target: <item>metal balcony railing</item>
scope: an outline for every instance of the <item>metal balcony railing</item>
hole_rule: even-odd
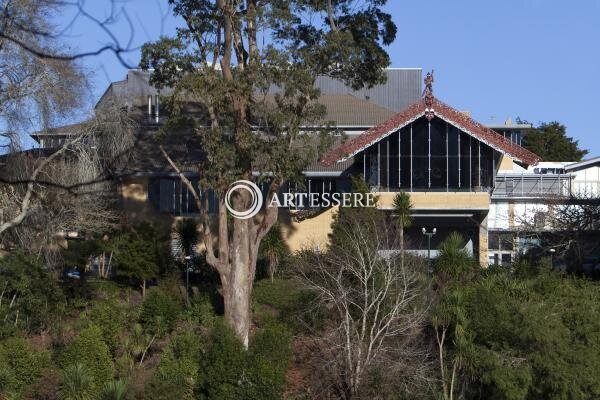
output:
[[[571,190],[572,178],[570,175],[538,174],[504,174],[496,176],[495,187],[492,193],[492,197],[499,198],[517,198],[521,197],[530,198],[550,198],[555,197],[560,198],[568,197],[572,194]]]

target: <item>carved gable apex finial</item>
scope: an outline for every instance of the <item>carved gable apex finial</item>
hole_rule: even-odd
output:
[[[433,93],[434,71],[433,69],[432,71],[427,73],[424,79],[425,88],[423,92],[423,98],[426,106],[425,113],[426,118],[431,121],[435,115],[433,107],[434,98]]]

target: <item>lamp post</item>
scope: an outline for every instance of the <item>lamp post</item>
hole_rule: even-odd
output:
[[[186,304],[190,305],[189,304],[189,278],[190,264],[191,256],[187,255],[186,257],[185,255],[186,265]]]
[[[431,240],[432,236],[436,234],[437,229],[434,227],[431,232],[427,232],[427,231],[425,227],[423,227],[422,230],[422,234],[428,238],[428,260],[431,261]]]
[[[550,248],[552,249],[549,249],[551,260],[551,269],[553,269],[553,261],[554,255],[556,251],[556,249],[554,248]]]

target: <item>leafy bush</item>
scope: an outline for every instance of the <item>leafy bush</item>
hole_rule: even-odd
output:
[[[290,353],[290,346],[291,335],[284,325],[272,325],[259,332],[254,338],[248,351],[246,351],[231,329],[220,321],[215,324],[210,336],[210,342],[202,360],[199,378],[198,393],[201,399],[275,399],[280,399],[285,383],[285,376]]]
[[[293,280],[285,280],[275,279],[274,281],[262,280],[255,283],[252,295],[253,297],[254,317],[262,327],[278,321],[284,323],[295,332],[301,331],[306,328],[305,324],[313,328],[318,328],[323,325],[325,317],[321,311],[310,309],[309,305],[314,301],[315,293],[300,289],[298,283]]]
[[[466,360],[477,376],[470,390],[480,398],[526,399],[591,399],[600,398],[600,380],[596,372],[600,369],[600,288],[597,283],[577,278],[567,278],[555,273],[543,273],[528,279],[519,279],[507,273],[495,273],[462,290],[464,309],[474,346],[473,359]]]
[[[144,223],[136,226],[117,235],[112,241],[112,247],[117,265],[117,274],[144,280],[152,279],[172,271],[173,264],[170,253],[170,232],[167,230],[162,230],[150,224]]]
[[[48,352],[41,352],[34,349],[23,338],[10,338],[0,343],[0,395],[19,395],[27,392],[43,374],[45,370],[51,367],[50,356]]]
[[[65,299],[56,281],[44,266],[39,259],[20,253],[16,253],[10,256],[0,259],[0,295],[2,299],[0,303],[0,338],[13,334],[15,325],[28,332],[36,332],[49,327],[53,319],[64,311]]]
[[[188,320],[190,320],[206,327],[210,327],[213,325],[216,314],[215,308],[213,303],[214,301],[210,293],[204,292],[190,298],[190,305],[186,311],[187,312]]]
[[[199,391],[200,399],[236,399],[243,398],[242,384],[241,380],[243,376],[245,364],[245,350],[243,345],[237,338],[232,330],[221,321],[218,321],[213,328],[210,337],[210,341],[207,349],[202,359],[201,368],[202,372],[199,377]]]
[[[286,382],[286,373],[291,355],[290,342],[291,344],[291,335],[288,329],[282,324],[273,324],[259,331],[254,337],[248,352],[247,371],[247,378],[249,382],[244,386],[246,399],[280,399]]]
[[[91,324],[83,330],[66,346],[61,355],[61,364],[66,369],[80,363],[88,371],[92,379],[91,390],[94,394],[99,394],[100,390],[104,384],[112,379],[113,375],[113,365],[108,346],[104,340],[102,330],[98,326]]]
[[[197,334],[194,331],[188,330],[174,336],[169,344],[166,348],[162,356],[156,372],[146,391],[145,397],[154,400],[175,398],[184,400],[194,398],[194,390],[198,377],[200,362],[200,347]]]
[[[113,301],[109,301],[108,300],[94,303],[88,313],[89,320],[101,330],[103,339],[113,354],[115,353],[119,345],[119,337],[125,328],[125,322],[120,307]]]
[[[181,311],[181,304],[166,293],[159,290],[153,290],[146,297],[143,302],[140,317],[140,321],[147,330],[161,335],[172,331],[175,325],[178,316]]]
[[[272,282],[267,280],[262,280],[255,283],[253,290],[253,298],[255,302],[268,305],[279,310],[284,310],[293,307],[300,297],[300,291],[297,283],[291,280],[279,280],[277,279]]]

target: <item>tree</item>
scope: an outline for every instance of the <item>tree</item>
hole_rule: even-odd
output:
[[[383,47],[395,40],[396,28],[389,15],[382,10],[385,0],[335,1],[320,0],[308,2],[301,0],[265,2],[261,0],[170,0],[175,15],[181,17],[185,23],[175,38],[166,38],[143,46],[141,65],[142,69],[152,69],[151,81],[157,88],[170,87],[174,92],[167,101],[171,116],[163,129],[182,127],[196,131],[206,153],[206,160],[198,165],[202,188],[212,190],[218,198],[217,223],[210,225],[207,199],[203,199],[163,148],[163,154],[193,194],[203,219],[203,233],[207,262],[220,273],[226,319],[247,348],[250,324],[250,299],[260,242],[277,220],[278,208],[266,206],[274,193],[287,181],[299,179],[310,155],[309,146],[294,146],[293,142],[305,142],[323,132],[323,107],[316,102],[319,94],[313,83],[318,75],[326,75],[339,79],[355,88],[380,83],[385,79],[383,68],[391,62]],[[241,179],[268,183],[268,194],[262,212],[253,219],[234,219],[228,222],[225,196],[228,186]],[[247,210],[252,200],[247,191],[237,191],[231,200],[235,210]],[[205,119],[192,118],[182,104],[191,102],[200,106]],[[311,134],[301,135],[302,127],[313,126]],[[252,172],[262,172],[257,179]],[[214,234],[211,226],[219,226]]]
[[[538,155],[545,161],[580,161],[589,151],[578,147],[578,141],[567,135],[565,126],[557,121],[553,121],[548,123],[542,123],[537,127],[527,132],[523,139],[523,147],[533,152]]]
[[[338,398],[350,399],[358,396],[365,387],[368,379],[378,366],[384,371],[390,367],[389,360],[400,364],[412,349],[412,341],[421,328],[425,318],[426,302],[424,296],[426,288],[421,281],[417,265],[401,265],[399,258],[393,255],[382,255],[384,251],[394,248],[390,242],[388,228],[373,221],[355,220],[354,224],[346,225],[348,241],[341,247],[333,246],[325,253],[305,253],[300,262],[299,275],[304,285],[316,295],[319,308],[330,315],[329,329],[319,334],[314,340],[321,344],[317,346],[323,358],[320,364],[326,367],[316,372],[325,376],[330,376]]]
[[[66,300],[56,281],[39,258],[17,252],[6,257],[0,258],[0,337],[12,332],[15,328],[19,328],[28,333],[36,333],[48,329],[52,325],[54,317],[62,314],[65,310]]]
[[[542,256],[563,260],[568,271],[580,274],[584,273],[593,278],[599,278],[600,270],[591,265],[591,269],[583,270],[584,259],[596,253],[599,249],[597,237],[600,226],[600,198],[589,193],[576,193],[567,204],[561,199],[548,202],[547,207],[519,220],[519,237],[529,239],[531,243],[538,243],[527,250],[525,256],[537,263]]]
[[[79,66],[73,61],[56,59],[62,54],[62,44],[57,38],[56,27],[52,26],[49,16],[54,15],[60,7],[58,1],[15,0],[2,3],[0,21],[2,28],[0,35],[0,79],[2,84],[0,91],[0,119],[2,123],[2,130],[0,134],[0,144],[6,149],[18,149],[20,137],[16,132],[36,126],[44,128],[80,106],[85,82],[85,78]],[[49,57],[43,57],[35,53],[43,53]]]
[[[112,104],[96,110],[95,116],[85,123],[80,124],[78,132],[57,149],[35,152],[16,152],[2,157],[0,163],[6,164],[0,171],[0,201],[2,205],[0,216],[0,241],[8,248],[19,246],[33,250],[55,243],[58,233],[77,232],[84,234],[98,234],[114,229],[118,214],[113,206],[115,201],[113,188],[107,179],[123,161],[133,142],[133,123],[124,112]]]
[[[600,293],[597,282],[540,269],[539,274],[525,278],[514,276],[509,270],[501,269],[488,273],[479,280],[462,288],[462,306],[468,322],[467,330],[473,339],[474,353],[472,360],[472,370],[464,398],[507,399],[592,399],[600,397],[600,380],[596,374],[589,373],[600,366]]]
[[[157,260],[156,249],[153,242],[135,232],[121,234],[115,239],[113,244],[114,248],[114,256],[118,266],[118,273],[139,280],[142,297],[145,297],[146,291],[146,284],[148,280],[158,277],[159,271],[159,266]]]
[[[107,204],[107,185],[102,181],[108,175],[104,169],[111,158],[106,145],[111,142],[111,149],[120,152],[115,146],[119,141],[112,141],[122,130],[106,126],[107,122],[119,120],[124,114],[112,109],[103,115],[103,110],[98,110],[93,122],[82,125],[81,130],[56,150],[22,151],[23,134],[32,130],[42,131],[73,118],[88,102],[84,95],[87,87],[86,75],[77,60],[112,50],[122,62],[121,53],[132,50],[122,46],[109,27],[116,20],[114,4],[109,16],[102,21],[85,11],[83,1],[67,2],[60,0],[9,0],[0,3],[0,238],[3,245],[10,248],[16,245],[36,251],[40,244],[51,244],[58,233],[89,228],[102,229],[114,220]],[[110,37],[108,44],[96,51],[75,54],[63,41],[65,32],[73,26],[78,19],[85,19]],[[57,26],[57,16],[72,14],[76,15],[67,27]],[[107,129],[99,135],[99,127],[103,124]],[[122,144],[131,144],[125,139]]]
[[[394,197],[393,204],[394,211],[397,224],[398,224],[400,237],[401,263],[403,266],[404,262],[404,229],[408,228],[412,225],[411,212],[413,207],[410,199],[410,195],[405,192],[400,192]]]

